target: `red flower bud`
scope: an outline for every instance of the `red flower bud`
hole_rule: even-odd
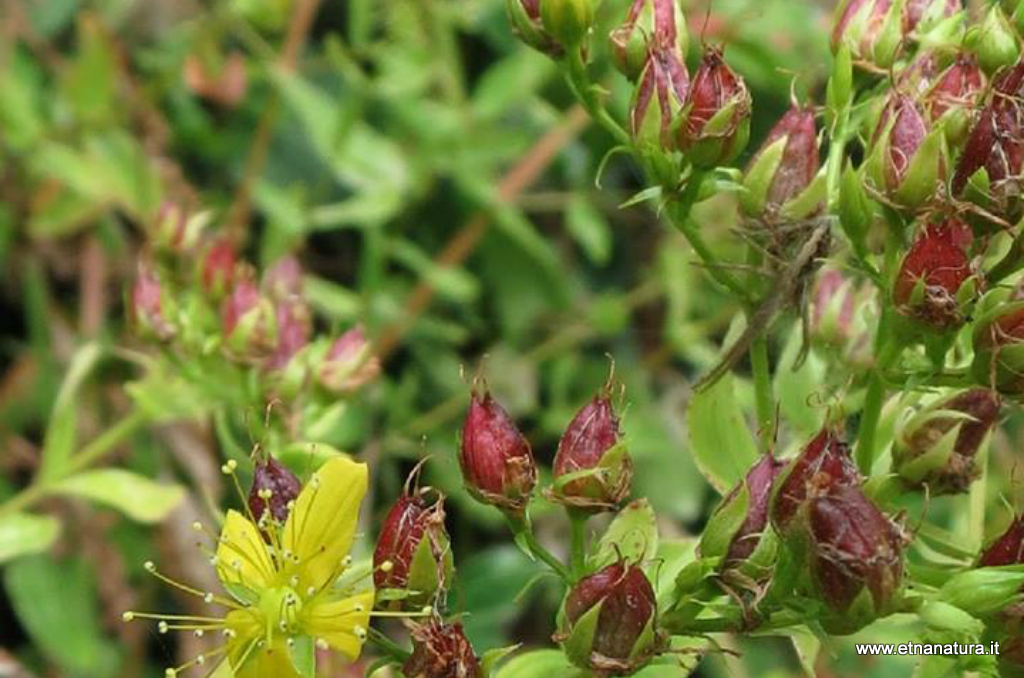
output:
[[[224,301],[221,313],[221,324],[226,346],[233,355],[245,360],[264,359],[269,355],[276,345],[277,330],[275,309],[270,300],[262,296],[257,285],[250,278],[242,278],[235,286],[228,297]]]
[[[295,355],[308,344],[312,328],[312,320],[309,309],[303,303],[297,302],[288,303],[282,301],[276,305],[275,316],[277,327],[277,343],[266,364],[266,368],[272,371],[284,369]]]
[[[347,331],[331,344],[317,372],[317,379],[327,389],[336,393],[349,393],[357,390],[377,377],[382,369],[379,358],[373,354],[371,345],[368,341],[362,326],[358,325]]]
[[[893,467],[904,479],[915,485],[927,485],[932,495],[964,493],[979,473],[974,460],[980,446],[997,421],[1001,403],[998,394],[988,389],[976,388],[961,392],[933,403],[908,419],[899,431],[893,450]]]
[[[744,484],[749,494],[746,515],[737,532],[733,535],[725,558],[726,566],[745,561],[754,553],[768,525],[768,514],[776,479],[784,469],[784,463],[776,459],[770,454],[765,454],[748,472],[742,484],[734,488],[723,504],[741,491]]]
[[[1005,532],[982,550],[978,560],[978,566],[983,567],[1002,566],[1024,564],[1024,516],[1017,516]]]
[[[480,501],[514,513],[523,513],[536,484],[537,470],[529,444],[504,409],[487,392],[481,399],[474,390],[463,426],[459,459],[466,488]]]
[[[831,37],[832,48],[835,52],[842,43],[848,45],[853,56],[857,59],[871,63],[880,68],[888,68],[894,61],[901,43],[919,28],[925,30],[941,19],[952,16],[962,8],[960,0],[907,0],[902,6],[902,11],[890,0],[846,0],[839,8]]]
[[[793,106],[775,125],[759,150],[751,160],[745,172],[744,183],[748,193],[742,204],[745,213],[752,218],[763,218],[775,215],[810,186],[819,169],[818,141],[814,113],[812,109]]]
[[[936,122],[952,109],[968,110],[973,107],[982,91],[984,84],[984,76],[974,57],[968,54],[961,54],[939,77],[927,94],[925,104],[930,121]]]
[[[174,324],[171,299],[165,292],[154,270],[144,263],[140,263],[136,279],[131,292],[130,317],[134,327],[140,335],[155,338],[164,342],[174,336],[176,329]]]
[[[930,134],[922,111],[914,100],[904,95],[895,95],[887,104],[881,116],[872,141],[873,148],[866,167],[869,177],[891,202],[910,211],[916,210],[935,196],[945,176],[947,151],[944,137],[939,130]]]
[[[461,623],[445,624],[439,619],[433,618],[425,623],[413,625],[411,632],[413,640],[413,653],[401,668],[405,678],[483,678],[483,672],[471,645],[465,635]]]
[[[885,516],[864,494],[858,486],[835,487],[823,494],[811,497],[808,506],[811,564],[811,571],[817,591],[834,616],[823,621],[826,629],[833,633],[852,633],[890,610],[892,601],[900,587],[902,576],[902,535],[900,529]]]
[[[751,106],[750,93],[743,79],[725,63],[721,49],[710,47],[705,50],[701,64],[693,80],[687,104],[686,117],[679,126],[677,136],[678,147],[687,154],[692,162],[699,167],[710,168],[729,163],[742,151],[748,141]]]
[[[974,300],[977,290],[977,281],[967,287],[967,282],[975,276],[967,251],[973,239],[971,231],[967,225],[954,216],[926,225],[905,255],[894,285],[893,299],[900,313],[920,321],[937,330],[955,329],[964,322],[963,304]]]
[[[234,281],[236,266],[236,251],[234,245],[227,238],[222,238],[215,241],[207,250],[203,259],[201,277],[204,290],[216,299],[221,298],[230,288]]]
[[[619,423],[607,393],[600,393],[580,409],[564,431],[553,464],[555,488],[551,498],[566,505],[593,511],[613,510],[628,496],[632,474],[632,463],[624,446],[619,443]]]
[[[952,183],[953,194],[971,199],[996,216],[1009,223],[1015,222],[1020,212],[1020,179],[1024,165],[1024,105],[1021,98],[1024,93],[1024,60],[996,78],[990,100],[980,114],[960,157]]]
[[[631,80],[637,80],[647,63],[649,55],[656,52],[665,52],[664,58],[683,65],[687,53],[688,43],[687,27],[678,0],[633,0],[625,22],[610,34],[611,51],[615,64],[621,72]]]
[[[288,300],[301,296],[303,285],[303,272],[301,264],[295,256],[286,256],[278,261],[267,270],[263,277],[263,287],[272,298],[283,300]]]
[[[788,532],[793,520],[806,504],[810,494],[835,487],[860,485],[861,475],[850,458],[848,447],[839,437],[836,431],[826,425],[791,464],[777,484],[778,488],[771,509],[772,524],[780,534]]]
[[[657,649],[658,641],[655,626],[657,614],[655,593],[650,582],[640,567],[620,561],[607,566],[596,573],[583,578],[571,589],[565,600],[563,614],[563,627],[555,638],[563,644],[571,661],[580,667],[612,674],[632,673],[645,663]],[[577,636],[588,638],[589,643],[577,642]]]
[[[302,488],[301,482],[290,470],[270,456],[264,461],[256,461],[252,485],[248,498],[248,506],[253,517],[260,523],[271,520],[281,524],[285,522],[290,511],[289,504],[296,500]]]
[[[658,147],[665,151],[673,148],[672,130],[679,120],[680,111],[684,107],[689,89],[689,74],[683,61],[672,50],[658,49],[650,52],[635,90],[630,113],[631,130],[635,138],[642,143]]]
[[[380,592],[386,589],[405,592],[407,597],[396,599],[398,606],[417,610],[434,599],[435,595],[445,588],[452,575],[452,559],[449,539],[444,524],[444,497],[438,493],[432,502],[428,500],[425,491],[411,491],[407,488],[385,517],[373,556],[375,588]]]

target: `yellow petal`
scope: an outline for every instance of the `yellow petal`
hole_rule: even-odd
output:
[[[235,674],[237,678],[301,678],[292,664],[284,640],[281,638],[263,649],[257,650],[245,664]]]
[[[357,659],[360,653],[363,641],[354,631],[358,626],[365,632],[369,628],[370,612],[374,604],[374,591],[369,591],[347,597],[318,603],[311,608],[305,624],[305,630],[313,637],[325,640],[330,646],[343,655],[350,661]]]
[[[298,565],[295,571],[301,579],[301,590],[309,587],[322,588],[340,573],[342,560],[349,552],[356,527],[360,504],[367,490],[368,474],[366,465],[343,457],[328,460],[316,473],[300,494],[284,528],[283,546],[297,556]]]
[[[256,591],[266,588],[274,578],[274,567],[264,542],[256,526],[238,511],[229,510],[220,537],[216,554],[217,560],[217,573],[223,583],[233,585],[240,584]]]

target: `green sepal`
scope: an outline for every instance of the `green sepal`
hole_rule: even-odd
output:
[[[495,648],[485,651],[480,658],[480,667],[484,678],[488,678],[494,670],[497,664],[506,657],[519,649],[523,644],[516,644],[510,646]]]
[[[835,55],[831,75],[827,85],[826,104],[827,121],[830,127],[841,117],[842,112],[849,108],[852,102],[853,90],[853,76],[852,57],[849,45],[844,40],[840,45]]]
[[[918,612],[918,616],[927,627],[929,640],[933,642],[953,642],[968,643],[975,642],[984,631],[984,624],[979,620],[960,608],[942,601],[936,600],[925,603]]]
[[[557,51],[552,39],[543,29],[539,22],[529,16],[521,0],[506,0],[506,10],[514,31],[525,44],[541,52],[550,53]]]
[[[913,483],[920,483],[931,474],[946,467],[953,453],[960,430],[960,425],[953,427],[948,431],[925,452],[915,457],[907,458],[905,454],[909,451],[902,447],[894,448],[893,453],[894,464],[900,476]],[[935,415],[944,415],[940,411]]]
[[[315,644],[312,637],[305,635],[291,637],[287,643],[289,659],[297,674],[303,678],[315,678],[316,672],[316,665]]]
[[[593,644],[597,629],[601,610],[603,606],[603,600],[585,612],[567,632],[561,643],[565,654],[573,664],[582,668],[589,668]]]
[[[977,54],[979,64],[984,71],[991,76],[1004,67],[1014,64],[1019,56],[1020,47],[1015,31],[997,2],[991,8],[980,23],[968,30],[965,40],[969,49]]]
[[[846,610],[840,612],[830,610],[821,616],[820,621],[823,627],[829,634],[838,636],[849,635],[855,633],[877,619],[883,611],[876,609],[875,602],[870,590],[865,584]]]
[[[699,551],[702,557],[713,557],[724,558],[736,534],[746,518],[750,497],[749,489],[745,481],[741,481],[739,491],[726,497],[710,518],[703,532],[699,547]]]
[[[877,66],[887,70],[894,62],[904,38],[903,33],[903,16],[906,0],[895,0],[889,7],[875,41],[871,48],[871,61]],[[868,6],[873,3],[864,3]]]
[[[997,614],[1021,598],[1020,590],[1024,583],[1024,564],[998,567],[985,567],[960,572],[949,579],[938,592],[936,599],[957,607],[976,617],[983,618]]]
[[[858,172],[848,163],[843,170],[840,184],[839,209],[840,225],[856,251],[862,254],[866,251],[866,236],[873,217],[873,211],[868,197],[865,192]]]
[[[748,169],[743,178],[744,191],[740,196],[740,202],[741,208],[746,215],[753,218],[760,217],[764,212],[768,194],[773,183],[784,153],[788,140],[788,136],[782,136],[760,151],[757,157]]]
[[[895,194],[896,203],[911,211],[915,211],[923,205],[935,195],[944,176],[948,165],[948,153],[944,130],[940,127],[935,127],[927,134],[914,155]]]
[[[593,0],[545,0],[540,3],[541,19],[544,27],[555,40],[567,49],[576,49],[587,35],[594,21]]]
[[[445,581],[451,581],[452,567],[452,558],[450,549],[443,548],[442,562],[438,563],[435,559],[432,544],[429,535],[424,535],[414,551],[410,563],[408,583],[409,590],[414,594],[409,601],[414,604],[424,604],[430,601]]]
[[[796,221],[808,218],[819,211],[827,198],[827,175],[826,168],[822,167],[807,187],[800,193],[787,202],[781,209],[780,214],[787,220]]]

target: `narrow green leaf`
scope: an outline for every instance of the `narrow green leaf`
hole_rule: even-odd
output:
[[[40,477],[44,480],[60,476],[74,452],[77,438],[77,415],[78,407],[77,396],[85,380],[102,356],[102,351],[96,343],[90,343],[80,348],[73,356],[65,378],[62,384],[52,411],[44,442]]]
[[[135,521],[146,523],[154,523],[163,520],[184,498],[184,490],[181,486],[157,483],[145,477],[126,470],[109,468],[85,472],[65,479],[56,484],[55,489],[61,493],[85,498],[116,509]]]
[[[48,548],[59,535],[61,527],[59,521],[52,517],[25,513],[14,513],[0,517],[0,564],[16,557],[42,551]]]
[[[736,398],[733,376],[727,374],[709,388],[693,395],[688,411],[688,424],[692,455],[700,471],[715,489],[724,494],[743,477],[748,469],[757,460],[757,447],[751,436],[742,410]]]

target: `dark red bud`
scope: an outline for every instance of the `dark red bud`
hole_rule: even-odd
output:
[[[914,101],[908,97],[900,96],[895,102],[892,112],[894,121],[889,132],[889,156],[885,168],[885,179],[890,190],[896,190],[900,186],[908,168],[927,134],[927,128],[923,117]]]
[[[805,448],[791,464],[781,481],[771,508],[771,521],[779,532],[786,531],[799,509],[805,505],[810,494],[834,487],[859,485],[861,481],[860,473],[850,458],[848,446],[842,441],[836,431],[826,426]]]
[[[984,84],[983,74],[974,57],[970,55],[962,55],[946,70],[927,94],[926,101],[929,117],[932,122],[938,121],[948,110],[955,108],[969,109],[976,103]]]
[[[428,539],[440,573],[443,556],[449,545],[444,525],[443,498],[439,497],[431,503],[420,493],[406,493],[401,495],[385,518],[373,556],[375,589],[405,589],[409,587],[410,570],[414,556],[424,538]]]
[[[463,427],[459,461],[466,486],[481,501],[512,512],[523,512],[536,483],[537,470],[529,444],[506,412],[489,393],[480,398],[474,391]]]
[[[1017,516],[1006,531],[990,544],[983,549],[978,561],[978,566],[985,567],[1024,564],[1024,516]]]
[[[634,136],[639,139],[654,139],[663,150],[670,150],[672,146],[672,131],[689,92],[689,74],[683,61],[673,50],[659,49],[650,51],[638,82],[630,115],[631,127]]]
[[[202,267],[202,284],[206,292],[218,298],[226,293],[232,285],[236,268],[236,251],[234,246],[228,239],[219,239],[214,242],[206,252]]]
[[[413,642],[413,653],[401,668],[405,678],[483,678],[483,672],[471,645],[465,635],[461,623],[445,624],[440,620],[435,618],[425,623],[414,625],[411,631]]]
[[[689,92],[687,117],[679,130],[678,147],[686,152],[702,142],[709,142],[711,146],[708,153],[698,150],[702,157],[690,159],[705,165],[715,165],[730,161],[742,148],[746,141],[750,112],[750,94],[743,79],[730,68],[724,59],[722,49],[707,47]],[[704,128],[720,112],[728,108],[730,117],[722,128],[711,131]]]
[[[1007,207],[1002,202],[1015,197],[1020,192],[1007,184],[1018,180],[1024,165],[1024,105],[1021,100],[1024,89],[1024,60],[997,78],[990,101],[982,111],[968,139],[953,177],[952,188],[956,195],[962,194],[969,180],[978,170],[985,169],[988,176],[989,192],[1001,207]],[[1012,215],[998,215],[1007,219],[1012,221]]]
[[[593,475],[572,480],[558,486],[555,497],[568,504],[583,508],[603,509],[615,507],[623,501],[629,493],[632,467],[631,461],[624,451],[620,459],[609,460],[606,455],[619,441],[619,421],[614,412],[610,398],[603,393],[595,397],[578,411],[563,433],[554,461],[553,468],[557,485],[559,477],[584,471],[594,471]]]
[[[620,671],[635,668],[637,644],[642,638],[644,631],[656,616],[656,595],[650,582],[640,567],[620,561],[607,566],[596,573],[581,579],[567,595],[564,608],[566,621],[571,628],[586,613],[600,603],[601,607],[590,650],[591,664],[605,662],[610,665],[604,668],[613,668],[617,665]]]
[[[744,561],[754,553],[768,524],[769,510],[776,479],[786,465],[769,454],[765,454],[748,472],[744,480],[749,496],[746,516],[739,529],[733,537],[725,558],[727,564]],[[742,486],[738,485],[730,492],[730,497],[738,494]],[[730,502],[728,497],[723,504]]]
[[[772,179],[766,198],[765,209],[769,212],[775,212],[806,189],[812,182],[819,169],[819,156],[816,124],[813,110],[794,106],[774,125],[762,147],[762,151],[770,146],[781,138],[786,140],[781,160]],[[756,154],[749,165],[756,163],[758,157]]]
[[[881,615],[899,588],[902,576],[902,536],[900,531],[864,494],[859,487],[847,486],[838,488],[810,499],[808,512],[811,541],[812,571],[816,585],[825,603],[836,613],[844,614],[863,589],[869,590],[874,603],[875,612]]]
[[[927,224],[910,248],[904,258],[895,282],[893,297],[899,311],[938,329],[949,329],[960,325],[965,320],[956,297],[962,285],[975,274],[967,251],[973,238],[970,228],[957,218],[953,217],[941,221]]]
[[[248,499],[248,505],[253,517],[258,521],[271,520],[284,524],[290,511],[289,503],[296,500],[302,488],[301,482],[290,470],[273,458],[268,457],[265,461],[256,461],[252,485]],[[264,515],[269,510],[269,518]]]

